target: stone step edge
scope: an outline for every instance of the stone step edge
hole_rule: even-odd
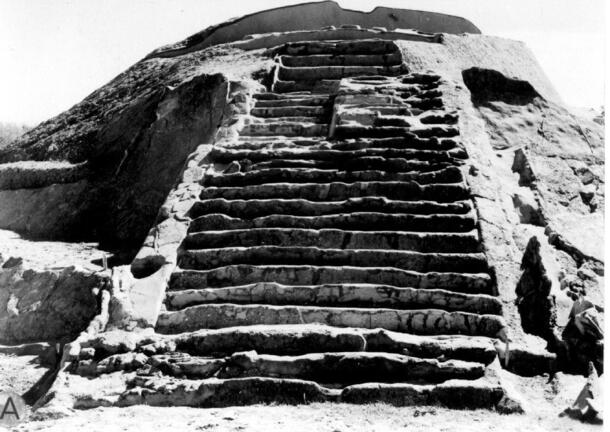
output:
[[[522,407],[517,403],[505,403],[507,395],[500,382],[484,378],[476,380],[451,380],[437,385],[393,384],[367,383],[350,386],[340,390],[326,388],[312,381],[270,378],[251,378],[191,380],[164,379],[158,378],[146,380],[143,376],[129,382],[134,387],[122,393],[115,405],[119,406],[130,406],[143,404],[153,406],[225,407],[265,403],[278,403],[294,405],[316,402],[337,402],[363,404],[382,402],[397,406],[443,406],[456,409],[494,409],[507,413],[523,412]]]
[[[191,306],[181,310],[161,312],[158,316],[155,330],[160,333],[173,334],[186,332],[204,328],[214,329],[240,326],[286,324],[322,323],[339,327],[358,327],[367,329],[384,328],[393,331],[412,333],[423,335],[460,334],[496,338],[506,333],[506,324],[502,316],[461,312],[449,312],[438,309],[403,310],[387,308],[363,308],[300,306],[279,306],[260,304],[251,304],[241,305],[229,303],[220,303]]]
[[[180,351],[199,356],[227,356],[239,351],[255,350],[260,353],[297,355],[315,352],[336,352],[340,351],[365,352],[373,351],[399,353],[422,358],[439,358],[481,362],[487,365],[492,363],[497,356],[498,350],[493,339],[478,336],[450,335],[425,336],[396,332],[379,328],[375,329],[367,329],[352,327],[335,327],[323,324],[289,324],[241,326],[218,329],[205,329],[170,335],[155,333],[152,328],[140,333],[135,333],[122,330],[113,330],[99,334],[83,342],[79,353],[70,360],[106,357],[110,355],[134,352],[149,355],[170,353]]]
[[[419,309],[431,307],[449,311],[457,311],[498,315],[502,315],[502,304],[498,298],[491,295],[458,293],[442,289],[423,290],[406,287],[395,287],[387,285],[359,284],[291,285],[278,284],[273,281],[220,288],[208,288],[167,291],[165,303],[169,310],[175,310],[200,304],[229,303],[243,304],[258,303],[277,305],[339,307],[364,307],[368,304],[372,307],[390,307],[394,309]]]

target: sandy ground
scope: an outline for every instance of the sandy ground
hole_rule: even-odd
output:
[[[77,243],[50,241],[38,241],[25,239],[15,232],[7,230],[0,230],[0,254],[5,261],[11,257],[18,257],[22,258],[27,268],[43,269],[50,268],[61,268],[76,265],[92,271],[99,271],[101,267],[93,263],[94,260],[101,260],[102,256],[105,252],[97,248],[97,243]]]
[[[504,415],[483,410],[471,411],[458,411],[432,407],[399,408],[381,404],[365,405],[327,404],[300,406],[256,406],[215,409],[179,408],[164,408],[141,406],[126,408],[101,408],[82,412],[77,416],[52,421],[32,422],[15,427],[14,431],[74,431],[78,430],[97,431],[163,431],[168,430],[181,431],[246,431],[335,432],[394,431],[399,430],[451,432],[488,431],[601,431],[601,427],[585,425],[577,421],[556,416],[548,417],[534,414],[518,415]]]
[[[18,356],[10,354],[6,354],[0,353],[0,390],[6,389],[10,389],[19,394],[23,394],[28,390],[49,370],[49,366],[41,364],[40,359],[35,355],[24,355]]]
[[[600,426],[587,425],[559,415],[563,408],[569,405],[584,383],[584,377],[559,374],[551,383],[547,377],[523,378],[507,373],[503,373],[514,389],[522,395],[526,414],[505,415],[486,410],[463,411],[434,407],[396,407],[384,404],[359,405],[322,403],[298,406],[272,405],[257,405],[244,407],[210,408],[161,407],[137,406],[126,408],[102,408],[80,411],[69,417],[22,423],[12,430],[21,432],[30,431],[159,431],[248,431],[261,432],[282,431],[349,432],[410,430],[415,431],[491,431],[495,432],[520,431],[536,432],[541,431],[602,431]]]

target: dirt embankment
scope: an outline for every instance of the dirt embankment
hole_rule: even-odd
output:
[[[102,241],[102,246],[123,254],[123,261],[129,261],[141,243],[154,221],[159,209],[177,178],[187,157],[199,144],[211,141],[220,123],[227,96],[228,79],[234,76],[247,77],[269,66],[267,58],[236,50],[212,49],[170,59],[153,59],[141,61],[64,113],[43,123],[0,151],[0,167],[15,169],[16,163],[35,165],[23,170],[24,183],[0,192],[3,210],[0,214],[0,228],[12,229],[34,238],[80,241]],[[83,174],[74,182],[56,184],[25,181],[49,177],[42,161],[66,161],[74,166],[83,167]],[[62,200],[67,201],[70,212],[60,212]],[[24,214],[24,202],[32,203],[27,210],[27,218],[17,216]]]

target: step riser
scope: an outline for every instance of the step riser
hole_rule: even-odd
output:
[[[314,93],[336,93],[340,84],[340,80],[329,80],[307,81],[286,81],[278,80],[273,83],[272,90],[279,93],[290,93],[302,91],[310,91]]]
[[[271,123],[267,124],[251,124],[247,125],[241,130],[240,134],[244,136],[265,136],[272,135],[295,136],[302,136],[306,137],[313,136],[326,136],[328,132],[328,126],[324,124],[301,124],[297,123],[293,124],[279,123]],[[236,159],[232,159],[226,162],[229,162]]]
[[[421,272],[455,272],[478,273],[488,271],[484,254],[424,254],[417,252],[390,250],[380,251],[355,249],[351,250],[310,248],[306,247],[260,246],[254,246],[247,248],[232,248],[189,250],[182,253],[179,258],[179,266],[184,269],[205,270],[236,264],[267,265],[310,265],[351,266],[362,267],[367,266],[390,267]]]
[[[257,163],[251,165],[251,170],[259,170],[273,168],[304,168],[327,169],[334,169],[346,171],[380,170],[391,172],[409,172],[418,170],[424,172],[436,171],[444,169],[453,165],[453,161],[437,163],[428,161],[417,161],[400,158],[383,158],[375,156],[371,157],[364,157],[347,160],[328,160],[330,161],[295,159],[278,159]]]
[[[304,266],[264,266],[236,265],[205,271],[187,271],[175,272],[171,277],[169,290],[182,290],[221,287],[241,285],[263,282],[274,282],[286,285],[305,285],[359,283],[377,284],[426,289],[445,289],[457,292],[477,294],[490,294],[492,290],[492,281],[488,274],[438,273],[429,273],[425,274],[390,268],[326,267]]]
[[[311,42],[300,42],[290,43],[284,46],[281,50],[281,54],[302,56],[311,55],[342,55],[349,54],[353,55],[358,54],[362,55],[375,54],[390,54],[398,52],[398,48],[393,41],[372,40],[360,40],[358,41],[348,41],[326,42],[319,41]]]
[[[255,126],[271,125],[275,127],[277,125],[289,126],[294,129],[301,129],[305,127],[309,128],[313,124],[326,125],[329,121],[331,116],[325,115],[323,116],[319,115],[285,116],[268,116],[264,117],[252,115],[248,119],[248,124]]]
[[[338,327],[353,327],[369,329],[381,328],[393,331],[412,333],[418,335],[462,334],[478,336],[496,337],[504,327],[503,319],[495,315],[480,315],[461,312],[448,312],[434,309],[422,310],[370,309],[344,308],[321,308],[306,306],[283,306],[249,305],[221,304],[217,305],[200,305],[173,312],[163,312],[159,315],[156,327],[157,332],[167,334],[186,332],[204,328],[216,329],[239,326],[260,325],[321,323]]]
[[[415,181],[420,184],[441,183],[454,183],[464,181],[461,171],[457,168],[452,167],[444,170],[426,173],[390,173],[383,171],[369,171],[347,172],[337,171],[284,169],[265,170],[204,177],[203,186],[229,187],[257,185],[259,184],[288,182],[293,183],[324,183],[341,182],[348,183],[362,181]]]
[[[338,384],[342,386],[367,382],[416,382],[437,383],[452,379],[476,379],[484,376],[485,367],[481,364],[456,361],[442,362],[414,358],[396,354],[376,353],[342,353],[312,354],[295,357],[261,355],[251,352],[235,354],[227,360],[227,367],[220,371],[218,378],[266,377],[289,378],[315,381],[319,383]]]
[[[235,353],[228,358],[218,359],[195,357],[181,353],[175,353],[168,355],[158,355],[150,357],[150,363],[165,375],[193,379],[205,379],[213,376],[223,379],[231,378],[260,377],[289,378],[307,380],[343,386],[368,382],[368,381],[393,383],[400,382],[413,382],[438,383],[451,379],[477,379],[484,375],[485,369],[484,364],[451,360],[440,362],[436,360],[416,358],[393,353],[355,352],[327,353],[315,353],[296,356],[280,356],[265,354],[258,354],[254,351]]]
[[[466,185],[462,183],[450,184],[438,184],[420,185],[414,182],[404,182],[390,181],[388,182],[362,182],[348,183],[302,184],[280,183],[248,186],[235,188],[229,187],[218,188],[214,187],[205,188],[202,192],[200,198],[204,200],[208,199],[221,198],[232,200],[239,199],[271,199],[275,198],[294,199],[299,198],[314,201],[341,201],[351,198],[373,196],[383,197],[394,200],[414,201],[431,200],[442,202],[449,202],[468,199],[470,195]]]
[[[389,66],[400,65],[402,61],[401,55],[397,53],[381,55],[328,55],[296,56],[280,56],[280,62],[283,66],[292,67],[306,67],[329,66]]]
[[[492,339],[483,337],[451,336],[431,337],[392,332],[381,329],[340,328],[316,324],[310,325],[301,324],[295,325],[252,326],[228,328],[216,330],[205,329],[172,336],[152,345],[145,339],[138,344],[138,349],[150,355],[160,355],[167,354],[174,358],[182,353],[186,355],[221,358],[229,356],[236,352],[253,350],[260,354],[289,355],[300,355],[312,353],[347,352],[382,352],[404,354],[421,358],[441,358],[480,362],[488,365],[498,356]]]
[[[230,230],[260,228],[283,228],[324,229],[331,228],[344,230],[377,231],[381,226],[386,230],[394,230],[399,231],[407,229],[414,232],[468,232],[476,228],[476,219],[469,215],[436,215],[428,216],[374,213],[370,214],[364,213],[315,216],[274,215],[261,217],[252,220],[246,219],[234,218],[221,214],[206,215],[193,220],[189,227],[190,232],[197,232],[207,230]]]
[[[305,149],[283,150],[260,150],[246,151],[232,150],[224,148],[215,148],[210,152],[210,156],[215,162],[224,163],[228,163],[237,160],[247,159],[253,162],[257,162],[278,159],[301,159],[310,160],[333,161],[338,159],[349,160],[366,157],[397,158],[416,159],[422,161],[427,161],[446,162],[454,160],[446,151],[422,150],[400,149],[366,149],[350,151],[330,150],[313,150]],[[257,128],[270,127],[275,125],[252,124],[247,126]],[[311,128],[315,127],[323,127],[320,125],[312,125]],[[284,135],[282,132],[277,135]]]
[[[330,111],[326,108],[314,106],[313,107],[299,106],[293,106],[289,107],[279,107],[253,108],[250,113],[252,116],[268,118],[289,117],[306,116],[320,118],[327,117],[330,115]]]
[[[478,252],[479,240],[477,233],[454,234],[444,233],[440,234],[426,233],[422,234],[393,232],[365,232],[334,230],[330,229],[320,230],[271,228],[267,229],[255,229],[220,231],[213,232],[207,231],[189,234],[185,240],[183,247],[190,249],[196,249],[259,245],[308,246],[324,248],[363,249],[387,249],[414,250],[422,252]]]
[[[351,285],[347,284],[312,286],[289,286],[273,283],[263,283],[234,287],[216,288],[182,291],[169,291],[165,304],[170,310],[183,309],[190,306],[202,304],[225,303],[243,304],[254,303],[274,305],[295,305],[337,307],[357,307],[407,309],[421,309],[432,308],[445,310],[498,315],[503,310],[500,301],[492,296],[463,294],[442,290],[423,290],[376,285]]]
[[[309,107],[314,109],[318,109],[322,108],[331,110],[332,106],[332,101],[327,97],[316,97],[314,96],[306,98],[297,96],[289,98],[269,99],[257,99],[255,103],[255,108],[260,109],[288,108],[297,107]]]
[[[301,380],[269,378],[250,378],[219,380],[215,379],[177,382],[173,378],[161,379],[145,383],[148,377],[141,377],[140,382],[134,382],[129,390],[120,395],[117,406],[147,405],[152,406],[185,406],[206,408],[261,404],[279,404],[296,405],[315,402],[338,402],[367,405],[380,402],[397,406],[442,406],[459,409],[495,409],[506,394],[498,382],[489,382],[482,379],[472,382],[460,380],[434,385],[396,384],[363,384],[346,387],[341,391],[324,388],[314,382]]]
[[[276,214],[303,216],[316,216],[345,213],[364,212],[393,213],[401,213],[427,215],[434,214],[462,214],[470,213],[473,209],[472,201],[459,201],[451,203],[439,203],[432,201],[394,201],[371,197],[355,198],[344,201],[318,202],[301,199],[229,200],[220,198],[201,201],[197,201],[189,212],[189,217],[194,218],[208,214],[221,213],[229,216],[249,219]]]
[[[444,106],[444,101],[440,98],[432,98],[428,99],[413,99],[406,101],[410,107],[420,109],[425,111],[429,110],[438,109],[442,109]]]
[[[304,403],[317,402],[338,401],[338,392],[325,389],[313,382],[298,380],[285,380],[270,378],[251,378],[228,380],[219,380],[215,379],[194,381],[186,381],[182,384],[177,385],[172,377],[172,382],[167,382],[163,379],[154,380],[158,388],[142,388],[133,384],[130,389],[121,394],[117,404],[122,407],[137,405],[160,406],[187,406],[201,408],[240,406],[256,404],[283,404],[296,405]]]
[[[299,81],[330,80],[338,80],[348,77],[368,75],[398,75],[404,71],[403,66],[331,66],[309,67],[285,67],[279,66],[278,79],[286,81]]]
[[[403,135],[407,132],[411,133],[421,138],[429,138],[433,137],[440,138],[452,138],[459,135],[459,131],[455,128],[450,126],[442,127],[437,126],[427,129],[415,129],[402,126],[352,126],[338,125],[335,129],[333,137],[336,139],[373,138],[378,138],[399,137]]]
[[[246,142],[242,141],[238,144],[232,144],[229,149],[236,150],[246,150],[250,151],[263,150],[290,150],[306,148],[311,151],[326,150],[353,151],[367,149],[388,149],[423,150],[444,151],[453,150],[461,147],[455,140],[451,139],[423,138],[419,138],[414,133],[405,137],[378,138],[353,140],[345,142],[330,142],[317,139],[301,140],[292,140],[282,137],[280,138],[271,136],[265,141],[263,136],[259,141],[251,138],[243,138],[249,140]]]

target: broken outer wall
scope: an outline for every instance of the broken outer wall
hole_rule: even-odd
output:
[[[370,12],[364,12],[344,9],[331,0],[294,5],[272,9],[248,15],[211,27],[191,36],[185,40],[156,50],[147,57],[174,57],[216,45],[240,40],[249,35],[276,32],[286,32],[298,30],[314,30],[329,26],[336,26],[341,24],[356,25],[367,28],[384,27],[390,30],[397,29],[416,29],[421,32],[434,33],[472,33],[479,34],[480,30],[465,18],[432,12],[382,7],[378,7]]]

